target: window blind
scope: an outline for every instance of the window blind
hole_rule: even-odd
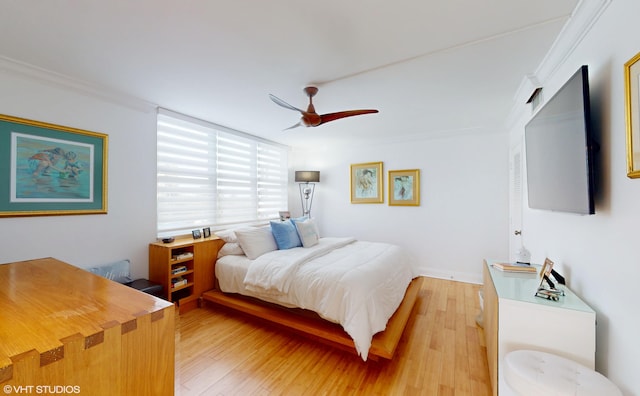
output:
[[[287,208],[287,188],[288,178],[287,147],[210,123],[185,116],[160,108],[157,119],[157,237],[184,234],[203,227],[222,228],[242,224],[251,224],[279,218],[278,212]]]

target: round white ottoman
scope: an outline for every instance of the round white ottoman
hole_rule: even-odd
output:
[[[530,350],[517,350],[505,354],[505,370],[504,374],[507,384],[518,394],[524,396],[533,395],[537,396],[542,395],[603,396],[622,396],[621,392],[614,384],[601,374],[571,360],[548,353]]]

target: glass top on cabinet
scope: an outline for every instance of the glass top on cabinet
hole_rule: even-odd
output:
[[[541,269],[540,265],[533,264],[532,266],[536,268],[536,273],[523,273],[505,272],[493,267],[492,263],[504,261],[490,260],[486,260],[489,272],[499,298],[532,303],[544,306],[555,307],[580,311],[591,313],[595,312],[589,306],[564,285],[557,285],[556,287],[564,291],[565,296],[560,296],[558,302],[534,296],[540,284],[540,279],[539,274]]]

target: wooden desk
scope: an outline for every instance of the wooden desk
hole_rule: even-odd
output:
[[[173,395],[175,368],[175,310],[172,304],[52,258],[41,259],[0,265],[0,385],[34,394],[63,393],[101,395]]]

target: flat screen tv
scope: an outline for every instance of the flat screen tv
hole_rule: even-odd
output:
[[[588,73],[588,66],[582,66],[534,116],[525,127],[525,143],[528,202],[529,208],[581,214],[594,214],[594,143],[592,133]]]

